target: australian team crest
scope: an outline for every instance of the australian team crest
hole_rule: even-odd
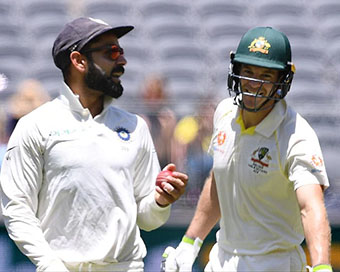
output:
[[[258,173],[267,173],[267,170],[266,170],[269,166],[269,164],[272,159],[270,155],[269,154],[269,149],[266,147],[260,147],[254,151],[251,156],[250,160],[251,162],[247,165],[253,169],[253,172]]]
[[[130,133],[127,129],[122,127],[119,127],[114,130],[116,131],[118,136],[119,136],[119,138],[125,141],[128,141],[130,138]]]
[[[256,38],[254,39],[248,47],[250,52],[260,52],[264,54],[268,54],[269,53],[269,49],[271,46],[269,42],[264,37],[260,36],[262,37]]]

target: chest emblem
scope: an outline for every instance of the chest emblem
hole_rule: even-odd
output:
[[[267,174],[267,169],[272,158],[269,154],[269,149],[266,147],[260,147],[253,151],[251,155],[250,162],[248,165],[253,171],[255,173],[263,173]]]
[[[119,127],[114,130],[116,131],[118,136],[119,136],[119,138],[125,141],[128,141],[130,138],[130,133],[127,129],[122,127]]]

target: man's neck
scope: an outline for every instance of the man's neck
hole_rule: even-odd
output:
[[[243,109],[241,110],[242,118],[245,128],[246,129],[250,127],[256,126],[270,113],[273,108],[268,108],[270,109],[261,110],[257,112],[251,112]]]
[[[72,86],[71,89],[75,94],[79,96],[79,100],[81,104],[83,107],[88,109],[93,117],[101,113],[104,107],[104,99],[105,95],[102,92],[89,89],[83,86]]]

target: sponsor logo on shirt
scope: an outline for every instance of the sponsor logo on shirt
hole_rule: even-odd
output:
[[[128,141],[130,138],[130,133],[127,129],[122,127],[119,127],[114,130],[118,133],[117,134],[121,140],[122,139],[124,141]]]
[[[269,164],[272,159],[270,155],[269,154],[269,149],[266,147],[260,147],[253,151],[253,152],[250,159],[250,163],[248,165],[253,171],[255,173],[262,173],[266,174],[268,173],[267,170],[269,166]]]
[[[320,156],[316,155],[313,155],[311,159],[311,163],[314,168],[312,168],[311,172],[313,173],[317,172],[321,172],[321,169],[324,165],[323,160]]]
[[[217,141],[218,145],[223,145],[226,139],[226,132],[222,131],[220,131],[217,136]]]
[[[49,136],[52,137],[62,137],[73,134],[79,131],[79,128],[78,130],[76,129],[62,129],[64,130],[60,130],[50,131]]]
[[[217,136],[216,142],[217,140],[217,145],[213,144],[215,145],[213,147],[214,151],[217,151],[223,154],[225,153],[224,149],[222,148],[218,148],[220,147],[225,143],[226,137],[226,132],[224,131],[220,131]]]

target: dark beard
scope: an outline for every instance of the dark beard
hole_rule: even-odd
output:
[[[92,61],[89,61],[89,69],[85,77],[85,83],[87,87],[104,93],[104,94],[114,98],[118,98],[122,95],[123,91],[123,87],[120,83],[116,83],[112,80],[111,75],[116,72],[123,72],[124,74],[124,67],[122,66],[118,66],[113,69],[110,74],[110,76],[108,76],[102,71],[95,66]]]

